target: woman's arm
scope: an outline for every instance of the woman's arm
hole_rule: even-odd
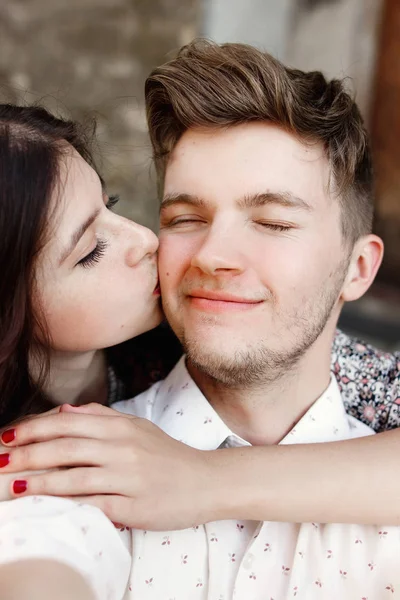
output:
[[[150,421],[121,414],[106,407],[87,405],[68,414],[55,415],[17,426],[16,438],[20,444],[38,442],[28,446],[11,449],[11,464],[24,468],[27,460],[33,468],[75,465],[83,465],[77,468],[27,477],[27,494],[79,495],[85,503],[96,505],[113,521],[136,528],[155,530],[174,530],[216,520],[233,518],[298,522],[335,522],[400,524],[400,478],[397,473],[400,450],[400,429],[368,437],[332,443],[254,447],[200,451],[172,439]],[[154,498],[162,498],[162,502],[154,503]]]
[[[227,519],[231,518],[293,522],[348,523],[400,525],[400,478],[398,470],[400,451],[400,429],[373,436],[338,442],[317,444],[237,448],[209,453],[210,471],[213,475],[212,486],[215,491],[215,510],[212,519]]]
[[[0,598],[6,600],[72,600],[95,600],[95,596],[82,576],[70,567],[52,560],[28,560],[0,565]]]

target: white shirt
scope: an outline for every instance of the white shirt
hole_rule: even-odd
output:
[[[400,528],[331,524],[327,525],[266,522],[220,521],[180,531],[169,532],[131,531],[132,560],[127,568],[127,552],[123,544],[118,545],[118,532],[110,525],[107,529],[104,516],[85,506],[91,524],[82,540],[78,530],[83,526],[71,518],[71,506],[62,517],[69,526],[63,526],[61,549],[53,541],[49,527],[35,556],[43,556],[48,542],[53,558],[73,564],[79,570],[81,560],[75,560],[69,554],[78,550],[86,557],[86,578],[96,582],[96,598],[135,600],[234,600],[373,600],[400,598]],[[216,449],[224,445],[249,445],[230,431],[210,405],[190,377],[183,358],[168,377],[134,399],[118,403],[114,407],[123,412],[150,419],[171,436],[199,449],[206,450]],[[282,444],[332,441],[374,434],[370,429],[345,413],[336,382],[333,378],[328,388],[283,440]],[[4,535],[4,506],[30,500],[25,498],[0,505],[0,545]],[[51,512],[56,503],[71,501],[43,497],[42,510]],[[92,559],[100,546],[107,555],[107,568]],[[130,574],[125,596],[117,596],[127,581],[129,567]],[[19,530],[15,515],[12,524],[14,539]],[[5,554],[0,552],[0,562],[4,562]],[[240,471],[236,476],[240,486]],[[27,508],[20,505],[21,514]],[[20,547],[19,557],[24,557]],[[40,518],[47,518],[44,511]]]

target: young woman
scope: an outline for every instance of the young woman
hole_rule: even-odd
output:
[[[6,598],[54,598],[122,598],[130,571],[128,531],[118,532],[95,506],[99,506],[112,521],[140,528],[175,529],[198,523],[235,516],[242,519],[300,521],[398,522],[398,478],[388,478],[395,466],[399,432],[342,443],[309,446],[236,449],[202,453],[173,440],[148,421],[128,417],[99,404],[54,410],[42,418],[33,418],[3,430],[0,484],[15,499],[0,506],[0,588],[7,591]],[[0,348],[0,408],[3,427],[24,415],[67,403],[81,405],[95,400],[104,404],[141,392],[151,379],[161,378],[179,355],[179,345],[165,328],[145,339],[141,334],[157,325],[161,318],[156,268],[157,239],[150,231],[109,211],[116,198],[109,197],[92,161],[85,136],[75,124],[53,118],[44,109],[0,106]],[[378,429],[397,425],[398,366],[395,359],[338,334],[334,344],[333,365],[349,409]],[[14,472],[67,466],[74,469],[22,476]],[[36,496],[31,494],[73,496],[85,505],[62,498]],[[239,464],[246,475],[238,489],[236,475]],[[361,469],[370,460],[375,462],[369,473]],[[374,419],[362,408],[375,406]],[[123,365],[132,363],[133,378]],[[121,344],[118,350],[101,350]],[[369,489],[369,499],[365,501],[364,489]],[[282,501],[296,496],[296,503]],[[275,481],[272,489],[263,482]],[[135,342],[123,342],[139,335]],[[284,468],[285,479],[278,477]]]
[[[158,239],[151,231],[114,214],[109,210],[116,199],[107,195],[103,182],[93,167],[85,134],[74,123],[58,120],[40,108],[24,108],[2,105],[0,109],[0,271],[0,393],[1,421],[5,424],[29,412],[39,412],[42,403],[84,402],[91,398],[106,403],[112,375],[107,378],[106,357],[99,349],[117,344],[157,325],[161,319],[156,258]],[[33,598],[35,593],[42,598],[69,598],[75,594],[83,598],[122,598],[129,570],[129,555],[112,524],[93,509],[88,510],[64,500],[40,503],[27,499],[2,505],[0,513],[0,586],[2,598]],[[50,563],[55,569],[56,577],[48,578]],[[33,576],[35,583],[34,589],[26,589]],[[38,550],[40,561],[33,560]]]

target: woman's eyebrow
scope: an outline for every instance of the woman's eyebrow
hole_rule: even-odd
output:
[[[79,226],[72,235],[68,244],[62,253],[60,259],[59,264],[62,264],[66,258],[70,255],[74,248],[85,232],[95,220],[100,212],[99,207],[95,212],[86,219],[84,223]]]

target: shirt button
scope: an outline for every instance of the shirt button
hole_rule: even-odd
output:
[[[254,555],[250,553],[248,553],[244,559],[243,564],[243,568],[247,570],[251,569],[254,561]]]

